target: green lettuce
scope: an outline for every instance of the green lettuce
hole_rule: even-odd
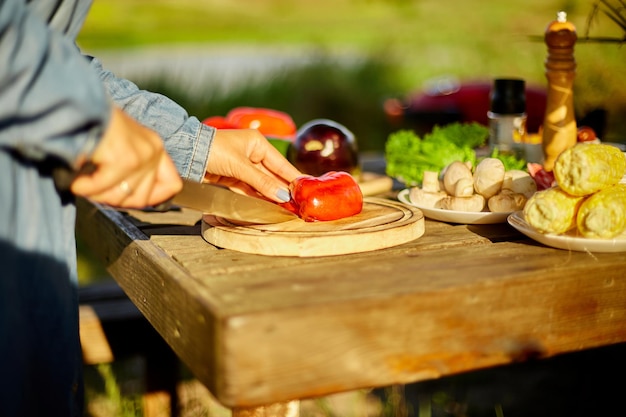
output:
[[[412,130],[400,130],[390,134],[385,145],[386,173],[410,186],[421,184],[424,171],[440,171],[454,161],[470,162],[474,165],[476,161],[476,155],[474,148],[485,144],[489,133],[487,128],[477,123],[453,123],[442,127],[436,126],[432,131],[421,138]]]
[[[435,126],[431,132],[426,134],[421,139],[413,130],[400,130],[390,134],[385,145],[386,173],[409,186],[421,185],[424,171],[432,171],[441,172],[446,166],[455,161],[469,162],[474,166],[479,162],[475,149],[486,145],[490,130],[485,126],[475,122],[467,123],[457,122],[442,126]],[[524,169],[526,162],[512,155],[499,154],[495,151],[489,156],[501,159],[504,163],[506,169]]]
[[[527,162],[525,159],[519,158],[512,154],[500,154],[497,148],[494,148],[489,156],[489,157],[496,158],[500,159],[503,163],[506,170],[527,170]]]

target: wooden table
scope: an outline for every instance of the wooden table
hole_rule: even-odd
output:
[[[626,253],[584,253],[548,248],[525,237],[507,224],[472,226],[427,221],[423,237],[399,246],[373,252],[317,258],[270,257],[214,248],[200,237],[199,212],[125,213],[99,208],[80,200],[78,230],[132,300],[181,359],[223,405],[239,410],[362,388],[413,382],[535,358],[542,358],[626,341]]]

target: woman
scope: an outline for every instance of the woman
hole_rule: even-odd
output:
[[[166,97],[138,90],[135,85],[104,70],[96,60],[81,55],[74,42],[90,6],[89,0],[0,0],[0,370],[0,416],[81,416],[83,411],[81,356],[79,340],[76,259],[74,231],[75,212],[74,195],[84,196],[98,202],[122,208],[138,208],[162,203],[182,188],[181,177],[197,181],[210,180],[253,194],[258,193],[277,202],[289,200],[288,183],[300,175],[256,130],[232,130],[218,131],[203,125]],[[69,189],[57,188],[56,173],[80,172],[87,162],[96,169],[76,176]]]

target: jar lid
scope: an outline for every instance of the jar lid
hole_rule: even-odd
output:
[[[525,80],[520,79],[495,79],[490,95],[490,111],[499,114],[517,114],[524,113],[526,109]]]

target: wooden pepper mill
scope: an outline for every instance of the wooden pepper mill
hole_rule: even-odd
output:
[[[574,46],[577,40],[576,28],[572,23],[567,21],[566,13],[561,11],[557,15],[557,19],[549,24],[546,30],[544,38],[548,51],[545,67],[548,86],[546,108],[543,126],[542,145],[544,156],[544,169],[550,173],[553,169],[555,160],[561,152],[575,145],[577,141],[577,129],[574,109],[573,94],[573,88],[576,66],[574,55]]]

